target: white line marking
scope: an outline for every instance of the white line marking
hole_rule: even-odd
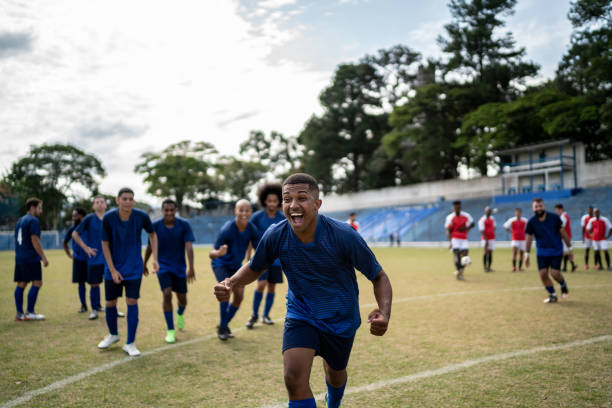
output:
[[[27,392],[21,396],[0,405],[0,408],[5,408],[14,407],[25,403],[35,397],[57,390],[88,377],[132,361],[135,357],[126,357],[87,370],[77,374],[52,383],[44,387]],[[543,290],[542,287],[526,287],[524,288],[511,288],[495,290],[466,291],[458,292],[451,292],[402,298],[394,300],[393,304],[417,300],[466,295],[514,291],[528,291]],[[142,353],[139,358],[180,347],[187,346],[217,337],[212,334],[201,337],[177,343],[156,348]],[[610,287],[612,284],[601,284],[597,285],[585,285],[570,287],[570,290],[575,289],[580,289]],[[359,308],[366,308],[378,306],[375,304],[362,304]],[[233,330],[235,332],[243,331],[244,327]],[[283,318],[273,320],[277,322],[284,320]]]
[[[481,364],[490,362],[506,360],[517,357],[525,356],[545,351],[557,351],[597,343],[604,342],[612,340],[612,335],[604,335],[588,339],[575,341],[558,345],[548,346],[543,346],[525,350],[521,350],[491,355],[471,360],[467,360],[462,362],[441,367],[437,369],[428,370],[413,374],[397,378],[386,380],[349,388],[345,391],[345,395],[355,394],[360,392],[377,390],[381,388],[393,385],[417,381],[421,379],[442,375],[469,368]],[[272,405],[266,405],[261,408],[280,408],[287,407],[288,403],[281,403]],[[323,401],[325,393],[315,395],[315,399],[319,401]]]

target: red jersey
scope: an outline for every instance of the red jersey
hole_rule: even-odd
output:
[[[504,229],[511,229],[512,240],[519,241],[525,241],[525,230],[528,220],[524,217],[517,218],[516,216],[508,219],[504,225]]]
[[[590,233],[587,228],[587,226],[590,220],[594,216],[590,216],[587,212],[587,214],[583,215],[581,219],[581,225],[583,233],[583,237],[586,239],[592,239],[592,237]]]
[[[487,218],[486,215],[481,217],[478,223],[479,229],[481,232],[481,240],[491,240],[495,239],[495,227],[496,227],[494,218],[491,216]]]
[[[562,221],[562,227],[565,228],[567,234],[569,238],[572,238],[571,225],[571,221],[569,216],[567,212],[563,212],[560,216],[560,217]]]
[[[595,241],[602,241],[607,239],[607,234],[608,230],[612,227],[609,220],[605,217],[596,218],[592,217],[589,221],[587,228],[591,231],[592,239]]]
[[[470,214],[465,212],[461,211],[459,215],[454,212],[450,214],[446,217],[445,226],[445,230],[450,228],[451,232],[451,238],[462,239],[467,239],[468,235],[467,228],[473,224],[473,220]],[[467,229],[463,231],[459,231],[463,227]]]

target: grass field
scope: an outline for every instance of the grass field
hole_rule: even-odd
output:
[[[439,249],[376,248],[375,253],[392,280],[395,299],[390,329],[382,339],[370,335],[365,324],[358,332],[349,364],[349,379],[344,407],[612,407],[612,326],[612,272],[584,270],[566,274],[571,298],[549,306],[541,302],[546,296],[534,269],[520,273],[510,273],[510,250],[495,250],[494,273],[484,274],[480,266],[481,250],[472,250],[474,265],[468,268],[464,283],[454,280],[449,251]],[[136,342],[144,356],[129,360],[119,346],[126,341],[125,319],[119,319],[120,343],[105,352],[95,347],[107,332],[103,313],[97,321],[87,321],[87,314],[78,314],[76,285],[71,284],[71,262],[61,251],[49,251],[50,267],[44,271],[44,282],[36,309],[48,317],[44,322],[14,322],[13,252],[0,252],[0,353],[0,407],[17,405],[15,399],[69,377],[27,401],[22,406],[41,407],[166,407],[256,407],[286,402],[282,373],[282,322],[250,331],[241,329],[250,314],[253,287],[247,287],[245,301],[231,325],[237,337],[223,344],[214,335],[218,317],[218,305],[212,294],[213,277],[205,248],[196,249],[197,282],[189,287],[186,330],[177,334],[177,345],[165,347],[165,327],[157,278],[144,278],[140,303],[140,322]],[[368,281],[359,277],[363,319],[372,308],[374,296]],[[321,361],[317,358],[310,381],[315,395],[326,392]],[[281,286],[271,317],[283,317],[286,284]],[[456,365],[467,360],[475,360],[469,367]],[[532,350],[544,346],[552,346],[562,349]],[[125,302],[120,302],[119,310],[126,311]],[[518,355],[500,354],[518,351]]]

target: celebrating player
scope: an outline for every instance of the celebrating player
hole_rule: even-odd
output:
[[[233,288],[242,286],[253,281],[279,257],[288,281],[287,308],[283,339],[284,378],[289,397],[289,407],[317,407],[309,383],[314,356],[319,355],[323,358],[328,393],[327,407],[339,407],[347,381],[347,366],[355,334],[361,322],[359,309],[357,283],[354,268],[358,269],[372,282],[378,307],[369,314],[370,332],[375,335],[383,335],[387,329],[391,312],[392,288],[387,276],[361,236],[348,225],[318,214],[321,203],[317,181],[307,174],[293,174],[283,182],[283,210],[287,219],[269,228],[264,235],[253,258],[234,275],[216,285],[214,290],[219,302],[227,302]]]
[[[581,224],[582,230],[583,240],[585,247],[585,264],[584,269],[587,270],[589,269],[589,253],[592,246],[592,237],[590,233],[587,228],[588,222],[593,216],[593,207],[588,205],[587,211],[588,212],[581,217]]]
[[[258,229],[249,221],[252,214],[251,204],[246,200],[242,199],[237,202],[234,211],[236,218],[225,223],[222,227],[213,248],[208,255],[212,260],[212,268],[218,282],[222,282],[231,277],[241,267],[250,243],[255,249],[259,240],[260,235]],[[217,329],[218,338],[224,341],[234,337],[228,326],[238,309],[244,297],[244,285],[236,285],[232,287],[233,299],[229,304],[229,297],[220,303],[220,322]]]
[[[571,240],[572,236],[571,227],[571,221],[569,215],[565,212],[562,203],[555,204],[555,210],[562,220],[562,224],[565,229],[568,236]],[[563,272],[567,272],[567,263],[569,259],[572,267],[571,272],[575,271],[577,267],[573,259],[573,254],[571,248],[568,248],[564,242],[562,242],[563,246]]]
[[[174,327],[172,297],[172,291],[176,292],[178,305],[177,314],[177,326],[180,331],[185,327],[185,321],[184,312],[187,305],[187,282],[195,281],[194,255],[192,243],[195,239],[191,228],[188,222],[182,218],[176,217],[177,203],[171,199],[165,199],[162,204],[162,210],[163,218],[153,223],[153,227],[157,236],[159,268],[157,275],[163,295],[163,311],[167,326],[166,342],[171,343],[176,342],[176,333]],[[147,272],[147,263],[152,253],[151,241],[145,250],[144,267]],[[187,255],[189,267],[187,270],[185,262],[185,252]]]
[[[596,207],[593,212],[594,216],[589,221],[587,228],[593,239],[593,246],[595,257],[595,269],[603,269],[603,264],[601,256],[601,252],[604,252],[608,270],[612,270],[610,264],[610,256],[608,250],[608,244],[607,240],[612,236],[612,225],[608,219],[600,215],[600,210]]]
[[[522,267],[525,248],[525,230],[527,223],[527,219],[522,216],[522,210],[519,208],[515,208],[515,216],[508,219],[504,224],[504,228],[510,232],[512,239],[511,243],[513,254],[512,263],[513,267],[512,271],[517,272],[517,255],[519,258],[519,262],[518,271],[523,271]]]
[[[496,226],[494,216],[493,218],[491,208],[487,206],[485,209],[485,214],[479,220],[478,224],[481,235],[481,242],[483,249],[483,258],[484,272],[492,272],[491,266],[492,262],[492,254],[495,247],[495,230]]]
[[[77,244],[76,240],[73,240],[72,245],[72,254],[70,251],[68,244],[72,239],[73,232],[87,214],[83,208],[78,207],[73,210],[72,215],[73,224],[67,229],[63,242],[63,247],[68,257],[72,259],[72,283],[78,283],[78,293],[81,304],[81,308],[79,309],[79,313],[87,312],[86,293],[86,288],[85,284],[87,280],[87,255],[83,249]]]
[[[253,313],[247,322],[245,327],[252,329],[258,318],[259,309],[263,296],[264,287],[268,288],[262,319],[262,323],[270,325],[274,323],[269,314],[274,302],[276,284],[280,284],[283,280],[282,276],[283,272],[279,260],[276,260],[267,271],[262,274],[258,279],[257,286],[254,293],[253,302]],[[265,232],[271,225],[279,222],[285,219],[281,209],[282,187],[280,183],[269,183],[263,185],[260,189],[258,195],[259,203],[263,208],[253,214],[250,220],[257,228],[260,233]]]
[[[468,241],[468,233],[470,229],[474,227],[473,219],[470,214],[461,210],[461,201],[453,201],[453,212],[446,217],[445,224],[444,226],[450,243],[449,247],[452,249],[454,262],[456,269],[455,273],[458,280],[463,280],[464,267],[461,263],[462,257],[467,256],[469,250]]]
[[[526,229],[527,236],[526,245],[525,266],[529,267],[530,262],[529,255],[533,239],[535,235],[537,247],[537,260],[538,268],[541,280],[549,294],[548,298],[543,301],[546,303],[553,303],[558,301],[555,289],[549,275],[549,270],[554,279],[560,284],[562,295],[565,299],[568,294],[568,290],[566,282],[560,271],[561,261],[563,253],[562,239],[566,243],[567,247],[571,249],[571,242],[568,236],[560,218],[557,214],[545,211],[544,201],[540,198],[535,198],[532,203],[534,214],[528,221]]]
[[[15,229],[15,261],[14,280],[17,284],[14,294],[16,309],[16,321],[33,320],[45,320],[45,315],[35,313],[35,305],[39,291],[42,285],[42,274],[41,261],[46,268],[49,264],[42,247],[40,224],[37,218],[43,213],[43,201],[37,198],[30,198],[25,202],[26,214],[18,220]],[[28,293],[27,306],[27,314],[23,310],[23,295],[26,287],[29,282],[33,282]]]
[[[131,356],[137,356],[141,354],[134,343],[139,319],[138,300],[143,272],[148,273],[144,268],[141,250],[142,246],[141,233],[144,229],[148,234],[153,254],[153,270],[156,274],[159,269],[157,253],[157,238],[150,219],[144,211],[134,208],[134,192],[128,188],[121,188],[115,200],[119,207],[106,213],[103,218],[102,225],[102,247],[106,262],[105,272],[106,322],[110,332],[97,346],[104,350],[120,340],[117,325],[117,298],[122,296],[125,287],[127,310],[127,326],[128,332],[127,343],[121,348]]]

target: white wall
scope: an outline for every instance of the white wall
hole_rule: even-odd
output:
[[[597,187],[609,185],[612,185],[612,160],[607,160],[598,162],[586,163],[584,165],[584,170],[578,174],[579,187]]]

